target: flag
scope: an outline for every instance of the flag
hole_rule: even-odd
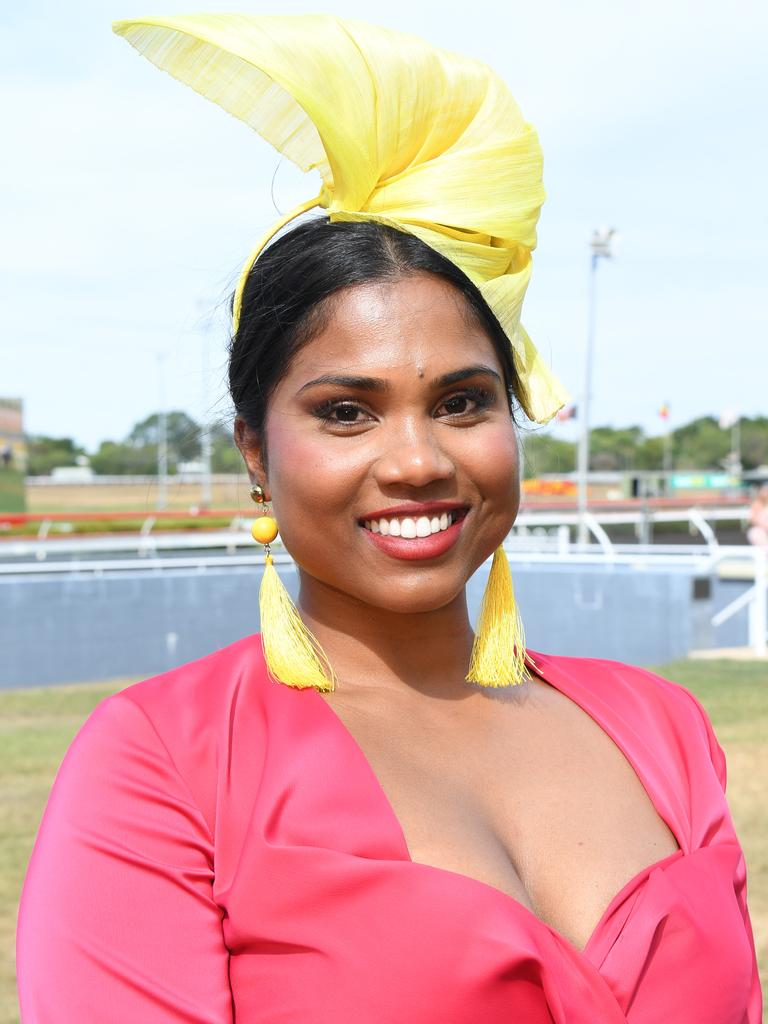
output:
[[[577,405],[569,405],[558,412],[556,417],[558,422],[565,422],[571,419],[575,419],[577,416]]]

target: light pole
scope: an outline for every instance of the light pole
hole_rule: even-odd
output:
[[[600,258],[612,258],[613,254],[611,244],[616,232],[613,228],[604,228],[594,231],[589,244],[591,252],[590,265],[588,307],[588,324],[585,363],[584,386],[581,407],[577,410],[581,426],[578,450],[578,544],[586,544],[588,540],[588,532],[586,518],[588,503],[589,429],[593,353],[596,323],[596,298],[597,268]]]
[[[200,437],[201,447],[202,478],[201,483],[201,508],[207,510],[211,507],[212,501],[211,470],[212,449],[209,416],[209,337],[211,326],[210,305],[207,301],[200,299],[197,304],[202,319],[201,342],[202,340],[201,359],[202,410]]]
[[[168,449],[167,442],[167,422],[165,372],[165,360],[166,356],[163,352],[156,355],[158,369],[159,401],[160,407],[158,415],[157,471],[158,475],[157,504],[158,510],[164,510],[167,505]]]
[[[740,475],[743,468],[741,458],[741,413],[730,408],[722,414],[719,421],[720,428],[724,430],[730,430],[731,439],[730,444],[730,452],[722,464],[730,474]]]

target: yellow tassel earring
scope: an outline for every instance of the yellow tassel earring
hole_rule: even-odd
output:
[[[263,514],[254,521],[251,532],[254,539],[265,546],[265,566],[259,593],[262,647],[269,672],[279,682],[298,688],[313,687],[322,691],[335,690],[336,677],[318,641],[304,624],[273,563],[270,546],[278,534],[277,522],[269,513],[263,488],[254,484],[250,492],[252,500],[263,507]]]
[[[469,670],[465,680],[487,687],[502,687],[521,684],[525,677],[525,641],[523,627],[515,599],[509,563],[504,549],[501,545],[494,553],[492,564],[483,598],[471,655]]]

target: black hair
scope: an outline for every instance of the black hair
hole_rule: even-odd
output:
[[[341,289],[373,281],[394,281],[422,272],[437,275],[455,287],[465,300],[467,313],[487,332],[502,366],[511,414],[518,387],[511,346],[499,322],[478,289],[455,264],[411,234],[373,221],[331,221],[324,216],[306,221],[279,237],[260,255],[249,274],[243,294],[238,330],[230,342],[229,385],[235,411],[258,437],[265,457],[265,421],[268,401],[297,351],[322,329],[332,313],[332,303],[326,301]]]

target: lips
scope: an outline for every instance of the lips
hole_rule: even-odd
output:
[[[469,511],[468,506],[460,506],[454,503],[436,503],[403,505],[373,513],[358,521],[367,538],[378,548],[393,557],[404,560],[417,560],[435,558],[449,550],[457,541]]]

